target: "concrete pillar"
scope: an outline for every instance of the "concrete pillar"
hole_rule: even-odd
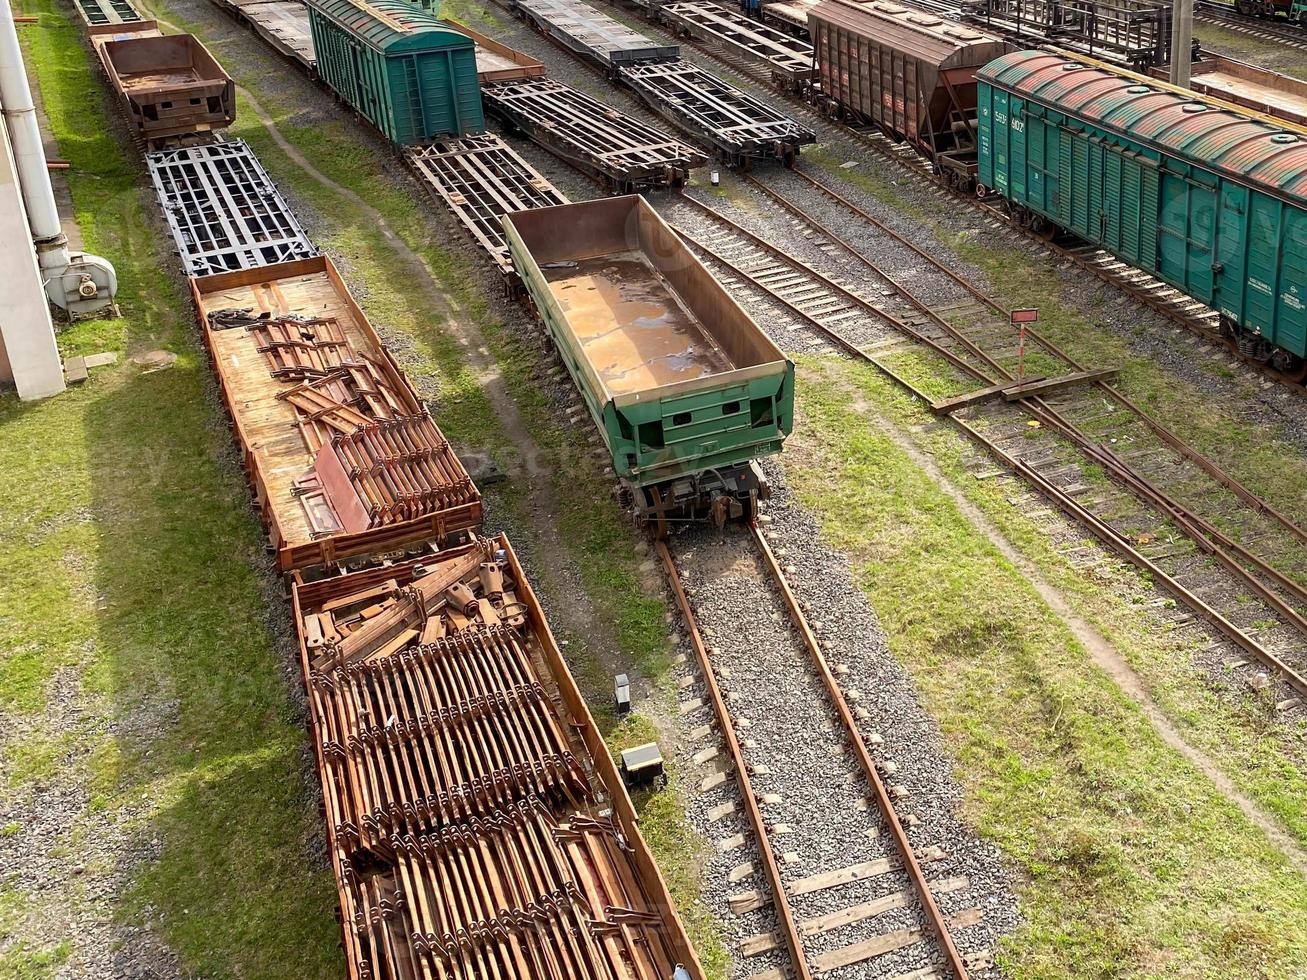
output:
[[[14,383],[21,398],[27,401],[60,393],[65,385],[52,319],[36,257],[13,154],[6,127],[0,123],[0,244],[0,324],[0,379]]]
[[[1172,27],[1171,58],[1169,77],[1171,84],[1184,88],[1189,88],[1191,79],[1191,51],[1193,31],[1194,0],[1175,0],[1172,13]]]

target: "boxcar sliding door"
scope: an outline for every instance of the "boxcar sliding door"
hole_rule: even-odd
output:
[[[1163,278],[1204,303],[1213,303],[1213,273],[1216,197],[1215,188],[1178,174],[1163,171],[1161,183],[1160,260],[1159,271]]]

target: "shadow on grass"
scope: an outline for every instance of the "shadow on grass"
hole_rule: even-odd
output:
[[[207,363],[190,351],[169,371],[131,376],[88,405],[84,416],[96,533],[99,661],[90,679],[112,703],[116,739],[92,774],[102,797],[147,802],[153,815],[139,831],[157,855],[120,900],[119,914],[153,917],[188,967],[203,975],[316,977],[339,974],[334,892],[321,844],[307,743],[298,706],[299,678],[290,650],[278,582],[269,574],[263,539],[204,380]]]

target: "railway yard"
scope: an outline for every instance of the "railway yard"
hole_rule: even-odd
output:
[[[1307,34],[1290,2],[1276,19],[1199,3],[1192,96],[1166,86],[1170,5],[1107,4],[1088,22],[1041,0],[645,4],[604,0],[14,0],[11,4],[68,244],[115,263],[115,309],[60,326],[58,352],[90,377],[41,402],[0,394],[0,715],[2,719],[0,977],[585,978],[699,980],[1307,976],[1307,327],[1300,298],[1307,270]]]

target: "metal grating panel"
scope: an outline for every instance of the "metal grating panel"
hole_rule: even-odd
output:
[[[83,19],[90,28],[99,28],[127,24],[136,24],[143,23],[144,19],[128,0],[77,0],[78,9]]]
[[[187,274],[195,277],[264,266],[313,256],[319,253],[249,147],[241,140],[160,151],[147,155],[147,167]]]
[[[449,208],[506,275],[513,270],[500,218],[509,212],[570,203],[567,198],[498,137],[491,133],[457,139],[439,141],[428,146],[407,148],[406,159],[422,180]]]

